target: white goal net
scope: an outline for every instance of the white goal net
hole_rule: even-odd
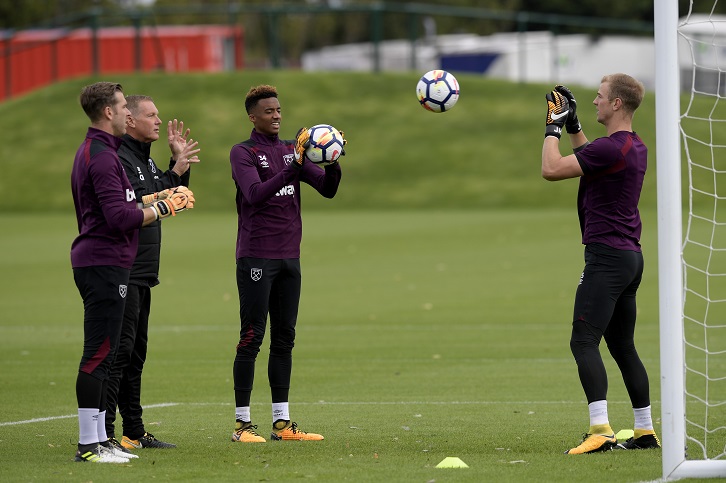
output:
[[[678,12],[678,0],[655,1],[657,147],[659,234],[659,273],[660,287],[663,474],[665,478],[690,477],[726,477],[726,16],[713,14],[717,0],[691,0],[689,10]]]

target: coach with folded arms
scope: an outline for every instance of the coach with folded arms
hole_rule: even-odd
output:
[[[637,312],[636,295],[643,273],[643,258],[640,243],[642,225],[638,205],[647,165],[647,148],[632,128],[633,115],[644,97],[644,86],[626,73],[603,76],[594,101],[598,122],[606,127],[607,135],[589,143],[578,120],[575,97],[567,87],[560,85],[546,95],[548,109],[542,155],[542,176],[549,181],[580,178],[577,204],[583,243],[585,247],[585,265],[576,291],[570,345],[588,403],[590,426],[581,444],[568,450],[567,454],[591,453],[613,449],[633,449],[656,448],[660,446],[652,424],[648,374],[635,348],[634,339]],[[607,403],[608,379],[599,346],[602,337],[619,368],[632,404],[634,415],[634,437],[619,445],[608,418]],[[575,153],[562,157],[559,144],[563,128],[567,131]]]

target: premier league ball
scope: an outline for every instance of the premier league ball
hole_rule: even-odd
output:
[[[421,106],[430,111],[438,113],[447,111],[454,107],[458,100],[459,96],[459,84],[455,77],[449,72],[442,70],[432,70],[423,75],[418,82],[416,89],[417,97]]]
[[[324,165],[333,163],[339,158],[343,150],[344,143],[343,137],[337,129],[330,125],[326,124],[319,124],[309,128],[310,138],[310,145],[306,151],[306,157],[314,163]]]

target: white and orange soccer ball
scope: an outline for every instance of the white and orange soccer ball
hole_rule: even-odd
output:
[[[430,111],[438,113],[445,112],[453,108],[459,98],[459,84],[456,78],[449,72],[442,70],[432,70],[423,75],[418,82],[416,89],[417,97],[421,106]]]
[[[339,158],[342,153],[344,145],[344,139],[340,132],[333,126],[326,124],[313,125],[309,130],[310,136],[310,145],[306,151],[306,156],[312,163],[325,165],[335,162]]]

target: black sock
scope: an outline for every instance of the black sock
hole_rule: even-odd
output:
[[[100,443],[80,444],[79,442],[78,447],[78,451],[82,454],[88,451],[95,449],[99,444]]]

